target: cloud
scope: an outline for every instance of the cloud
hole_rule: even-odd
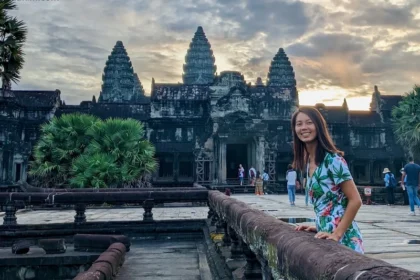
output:
[[[176,83],[182,81],[182,68],[187,50],[198,25],[203,27],[214,52],[218,73],[227,70],[241,71],[248,82],[254,82],[258,76],[265,80],[272,59],[280,47],[284,47],[295,70],[299,92],[328,88],[341,89],[337,101],[345,92],[352,98],[370,95],[374,84],[379,85],[382,93],[399,94],[410,90],[413,84],[418,83],[420,41],[418,0],[405,1],[381,0],[325,0],[321,2],[312,0],[259,0],[189,0],[171,1],[105,0],[99,1],[61,0],[57,1],[18,1],[18,9],[14,15],[26,22],[29,29],[28,40],[25,47],[26,59],[20,84],[13,88],[26,89],[60,89],[67,104],[90,99],[92,95],[98,96],[101,88],[101,78],[105,63],[117,40],[123,41],[134,68],[146,90],[149,91],[152,77],[159,83]]]

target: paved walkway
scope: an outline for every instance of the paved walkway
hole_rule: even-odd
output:
[[[420,213],[416,216],[408,216],[409,210],[408,206],[363,205],[356,218],[362,231],[367,255],[384,260],[395,265],[420,272]],[[233,195],[233,197],[245,202],[251,206],[264,211],[268,214],[278,218],[314,218],[313,208],[304,206],[304,198],[301,194],[297,196],[296,206],[289,206],[287,195],[274,195],[256,196],[251,194]],[[87,209],[86,214],[88,221],[113,221],[142,220],[143,208],[127,208],[125,209]],[[18,224],[29,224],[73,222],[75,211],[42,211],[22,212],[17,214]],[[188,219],[192,218],[199,219],[206,219],[208,211],[207,207],[172,207],[168,208],[153,208],[154,219],[159,220]],[[408,240],[417,240],[417,244],[408,244]]]

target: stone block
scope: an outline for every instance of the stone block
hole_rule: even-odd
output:
[[[72,280],[104,280],[106,279],[104,274],[99,271],[87,271],[85,272],[80,273]]]
[[[74,245],[75,251],[90,252],[103,252],[107,250],[112,244],[118,242],[124,244],[127,252],[129,252],[131,244],[130,239],[123,235],[110,235],[88,234],[76,234],[74,237]]]
[[[46,254],[54,254],[65,253],[67,248],[64,239],[42,239],[38,241],[38,244],[41,248],[45,250]]]
[[[25,254],[29,252],[31,243],[29,241],[25,240],[20,240],[22,241],[18,241],[12,245],[12,253],[15,254]]]

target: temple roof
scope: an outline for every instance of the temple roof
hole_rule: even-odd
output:
[[[60,100],[60,96],[61,92],[59,90],[51,91],[40,91],[16,90],[11,91],[15,97],[15,100],[17,104],[23,107],[40,109],[47,108],[51,108],[57,105]]]
[[[270,86],[293,87],[295,87],[296,83],[295,74],[292,66],[283,48],[280,48],[276,55],[274,57],[271,63],[268,74],[267,85]]]
[[[402,99],[402,96],[396,95],[381,95],[381,102],[382,100],[381,106],[381,110],[391,110],[394,108],[392,107],[398,106],[399,101],[403,100]]]
[[[117,41],[110,55],[108,56],[102,77],[103,84],[102,85],[102,90],[100,94],[98,102],[129,102],[137,98],[142,93],[139,93],[142,89],[140,81],[135,77],[131,61],[123,44],[121,41]]]
[[[196,31],[186,55],[185,59],[185,63],[183,66],[184,73],[183,76],[183,82],[186,84],[212,84],[214,81],[216,69],[215,62],[215,58],[209,42],[207,39],[202,27],[200,25]]]
[[[385,126],[385,125],[382,121],[380,115],[374,111],[349,111],[349,116],[350,116],[349,120],[349,124],[353,126],[370,127],[376,126],[375,127],[381,126]]]

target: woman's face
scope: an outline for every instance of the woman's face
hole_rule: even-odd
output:
[[[302,142],[307,143],[313,142],[316,138],[317,137],[317,133],[315,125],[311,119],[310,120],[309,116],[304,113],[300,112],[296,117],[296,119],[295,130],[298,137]]]

